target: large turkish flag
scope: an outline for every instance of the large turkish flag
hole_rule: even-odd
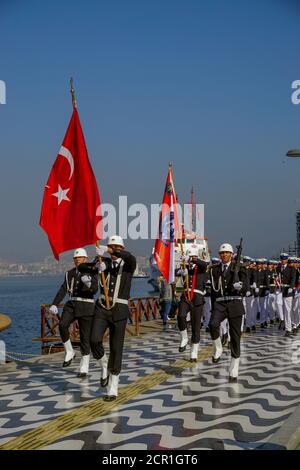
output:
[[[61,147],[50,173],[44,192],[40,221],[40,225],[47,234],[51,246],[56,259],[59,259],[59,253],[94,243],[102,237],[100,196],[94,174],[90,164],[78,113],[75,107]]]

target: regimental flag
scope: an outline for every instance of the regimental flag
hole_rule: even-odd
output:
[[[59,260],[59,254],[65,251],[92,244],[102,237],[101,213],[100,198],[96,180],[90,164],[79,117],[76,107],[74,106],[73,113],[61,147],[50,173],[47,183],[45,187],[40,219],[40,225],[47,234],[55,258]]]
[[[163,199],[162,206],[159,218],[159,234],[155,244],[154,253],[154,258],[161,273],[168,283],[174,282],[175,276],[175,241],[179,234],[179,227],[177,209],[177,203],[171,167],[169,169]]]

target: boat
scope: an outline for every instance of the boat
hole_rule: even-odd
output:
[[[133,278],[148,278],[149,276],[150,275],[144,272],[139,270],[139,266],[137,264],[136,269],[133,275]]]

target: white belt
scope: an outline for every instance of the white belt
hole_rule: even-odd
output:
[[[94,303],[94,299],[90,299],[78,297],[72,297],[68,300],[79,301],[91,303]]]
[[[129,301],[125,299],[117,298],[116,299],[115,303],[118,303],[128,305]],[[100,295],[101,300],[105,300],[106,299],[104,295]],[[112,299],[113,298],[109,297],[109,300],[112,301]]]
[[[281,287],[289,287],[290,289],[290,285],[288,284],[282,284]]]
[[[216,299],[217,302],[231,300],[242,300],[242,297],[238,296],[240,297],[236,296],[229,296],[225,297],[221,297]]]
[[[194,293],[199,293],[197,294],[205,295],[206,293],[206,291],[202,291],[200,290],[194,289]]]

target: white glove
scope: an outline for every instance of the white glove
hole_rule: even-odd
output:
[[[240,281],[238,282],[237,282],[233,284],[233,288],[238,291],[240,291],[242,288],[242,282]]]
[[[188,262],[189,260],[189,255],[180,255],[180,261],[183,262],[183,261]]]
[[[188,269],[184,268],[186,269],[182,269],[181,272],[182,276],[186,276],[188,273]]]
[[[291,294],[293,291],[293,289],[291,288],[288,289],[288,294]]]
[[[56,305],[51,305],[51,307],[49,309],[49,313],[57,315],[55,314],[58,314],[58,309]]]
[[[101,246],[96,247],[96,252],[97,256],[101,256],[101,258],[104,254],[105,253],[107,252],[107,247],[105,246],[99,245]]]
[[[255,288],[255,292],[256,294],[259,293],[259,288]]]
[[[101,261],[103,262],[99,263],[97,261],[96,266],[98,269],[99,273],[103,272],[105,271],[107,267],[105,263],[106,262]]]
[[[90,288],[91,286],[91,279],[92,279],[90,275],[84,275],[81,277],[81,281],[86,285],[86,287]]]
[[[253,283],[250,287],[254,289],[258,288],[257,287],[256,283],[254,281]]]
[[[250,290],[249,292],[248,290],[245,295],[247,296],[245,297],[249,297],[251,294]]]

